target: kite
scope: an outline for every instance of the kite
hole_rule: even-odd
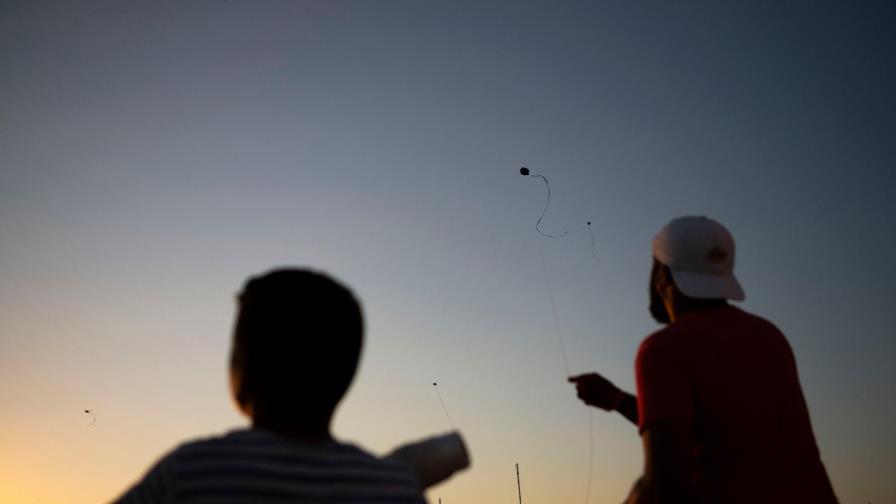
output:
[[[551,305],[553,317],[556,329],[558,342],[563,359],[564,369],[567,376],[570,376],[568,361],[561,328],[552,289],[546,261],[544,254],[541,240],[538,241],[538,249],[544,276],[545,285]],[[549,181],[543,175],[531,173],[529,169],[525,166],[520,168],[520,175],[542,179],[546,186],[547,192],[547,198],[544,209],[535,226],[538,233],[547,238],[560,238],[568,234],[565,231],[558,235],[547,234],[541,230],[540,225],[545,215],[550,202],[551,194]]]
[[[85,409],[83,413],[88,414],[92,416],[92,420],[88,427],[94,425],[96,421],[96,415],[89,409]]]

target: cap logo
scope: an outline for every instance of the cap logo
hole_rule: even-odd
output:
[[[713,247],[708,251],[706,258],[710,263],[715,264],[720,264],[724,262],[727,258],[727,252],[722,249],[718,247]]]

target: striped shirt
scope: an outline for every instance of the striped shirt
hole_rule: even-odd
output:
[[[310,442],[295,440],[264,431],[242,429],[231,432],[223,436],[189,442],[177,448],[160,460],[142,479],[115,502],[126,504],[161,503],[222,503],[233,504],[256,503],[425,504],[418,479],[409,467],[395,461],[380,459],[354,446],[333,441]]]

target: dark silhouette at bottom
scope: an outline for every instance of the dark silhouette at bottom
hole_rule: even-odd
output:
[[[595,372],[570,378],[580,399],[589,405],[617,412],[640,428],[645,457],[643,477],[635,483],[627,503],[676,502],[774,503],[803,502],[830,504],[837,502],[817,448],[793,353],[784,335],[772,323],[730,305],[728,299],[743,300],[744,293],[734,274],[734,239],[722,225],[705,217],[685,217],[673,220],[653,240],[653,262],[649,290],[649,313],[665,327],[645,338],[637,353],[635,371],[638,395],[626,393]]]
[[[279,269],[249,280],[238,298],[238,309],[233,335],[230,368],[231,391],[241,411],[251,419],[251,428],[234,430],[222,436],[188,442],[171,451],[151,468],[146,476],[116,501],[124,503],[176,503],[199,502],[260,503],[270,502],[361,503],[378,502],[423,504],[422,488],[444,480],[469,464],[468,453],[458,432],[402,446],[386,458],[378,458],[357,447],[334,440],[330,428],[334,412],[354,378],[363,346],[364,321],[360,304],[349,289],[324,274],[304,269]]]

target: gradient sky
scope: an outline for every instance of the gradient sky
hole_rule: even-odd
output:
[[[468,439],[474,468],[427,493],[445,504],[512,502],[517,498],[513,463],[520,463],[524,502],[582,503],[586,494],[589,415],[565,380],[534,227],[545,200],[542,183],[518,175],[521,164],[550,177],[554,196],[543,227],[569,235],[542,243],[572,372],[599,371],[626,389],[633,389],[633,356],[641,339],[656,328],[645,310],[651,236],[673,216],[704,213],[725,223],[738,241],[738,274],[749,296],[741,306],[771,319],[786,332],[795,350],[822,457],[842,502],[896,502],[896,438],[893,434],[896,342],[891,320],[896,230],[894,9],[890,2],[491,2],[301,2],[297,1],[57,2],[0,0],[0,502],[95,502],[111,499],[140,476],[154,460],[184,440],[246,425],[229,402],[225,367],[236,294],[246,277],[278,265],[310,265],[330,272],[354,287],[365,304],[369,332],[360,374],[337,416],[335,433],[381,454],[406,441],[450,429],[430,383],[437,380],[452,418]],[[618,503],[640,471],[642,459],[637,431],[618,416],[595,411],[592,503]],[[595,263],[585,222],[592,221],[601,262]],[[91,428],[84,408],[94,409],[98,418]]]

